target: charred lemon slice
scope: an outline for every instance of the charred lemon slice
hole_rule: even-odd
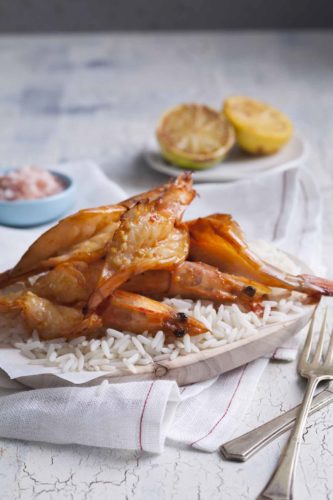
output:
[[[248,97],[234,96],[225,100],[223,111],[227,118],[235,128],[236,134],[236,139],[239,146],[248,153],[268,155],[277,152],[291,138],[293,130],[292,123],[283,113],[269,105]]]
[[[214,110],[206,106],[197,104],[184,104],[175,107],[164,113],[159,123],[156,131],[156,135],[161,148],[162,155],[173,164],[183,168],[200,169],[206,168],[214,165],[222,161],[235,142],[235,136],[233,128],[224,117]]]

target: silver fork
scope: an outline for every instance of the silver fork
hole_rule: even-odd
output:
[[[283,451],[278,465],[273,475],[258,499],[285,500],[293,499],[293,483],[294,473],[304,428],[315,390],[319,382],[325,380],[333,380],[333,335],[331,331],[330,340],[326,354],[322,361],[322,356],[327,323],[327,309],[326,309],[322,323],[320,332],[315,351],[311,361],[311,347],[313,342],[313,338],[315,315],[313,316],[305,343],[298,364],[298,371],[300,375],[308,379],[307,387],[303,402],[294,427],[287,443]]]

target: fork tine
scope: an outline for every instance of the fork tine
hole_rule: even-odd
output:
[[[314,326],[316,313],[316,309],[313,314],[308,332],[303,348],[302,352],[299,358],[299,364],[307,362],[308,359],[311,351],[311,348],[313,336]]]
[[[328,347],[324,362],[325,365],[327,366],[331,364],[332,364],[333,358],[333,330],[331,330],[329,346]]]
[[[319,337],[313,359],[313,362],[320,362],[321,360],[325,335],[326,331],[327,320],[327,316],[328,308],[326,307],[322,323]]]

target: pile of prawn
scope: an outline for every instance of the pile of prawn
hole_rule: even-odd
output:
[[[13,268],[0,274],[0,316],[14,320],[29,334],[36,330],[41,338],[48,340],[60,337],[71,338],[83,335],[94,337],[102,335],[107,327],[139,334],[145,331],[153,335],[162,330],[168,338],[205,333],[208,329],[198,320],[160,301],[166,297],[179,297],[196,300],[208,300],[217,305],[235,303],[243,310],[254,310],[259,316],[262,311],[261,302],[271,295],[272,287],[304,293],[304,300],[315,300],[321,295],[333,295],[333,282],[308,275],[291,275],[264,262],[250,249],[239,226],[230,215],[216,214],[186,222],[182,221],[184,212],[196,195],[190,174],[186,173],[167,184],[114,205],[82,210],[60,221],[36,240]]]

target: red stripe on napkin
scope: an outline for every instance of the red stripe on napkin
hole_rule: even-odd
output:
[[[139,447],[141,451],[143,450],[142,441],[142,436],[143,422],[145,411],[150,394],[153,386],[155,382],[152,382],[147,393],[143,406],[140,418],[139,431]]]
[[[192,446],[200,441],[204,439],[211,434],[224,418],[227,414],[236,394],[238,390],[243,377],[246,369],[248,365],[246,363],[243,368],[236,386],[225,411],[221,417],[208,432],[206,435],[191,443],[190,445]]]

